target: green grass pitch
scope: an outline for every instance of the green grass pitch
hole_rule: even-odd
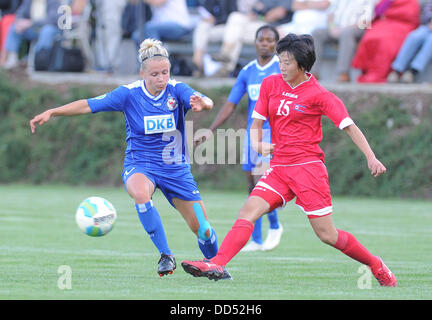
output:
[[[280,246],[269,252],[239,253],[227,266],[235,280],[214,282],[203,278],[194,278],[182,270],[180,263],[183,259],[202,259],[195,237],[179,214],[168,203],[159,191],[155,192],[154,201],[162,217],[169,243],[177,259],[178,267],[174,274],[161,278],[156,273],[159,255],[140,224],[132,201],[123,188],[101,188],[58,186],[0,185],[0,299],[165,299],[208,300],[231,299],[235,300],[266,299],[284,300],[304,299],[432,299],[432,202],[417,200],[349,198],[335,198],[333,218],[337,227],[352,232],[372,253],[380,255],[398,278],[399,286],[395,288],[382,288],[378,284],[361,266],[338,251],[320,242],[313,233],[307,219],[297,206],[290,203],[278,213],[285,230]],[[92,238],[82,233],[75,224],[74,216],[77,205],[85,198],[94,195],[104,197],[112,202],[117,209],[118,217],[112,232],[104,237]],[[246,193],[211,190],[201,190],[209,219],[218,234],[219,244],[231,227],[239,210],[246,198]],[[70,288],[64,286],[62,265],[70,269]],[[263,224],[263,235],[267,233],[268,221],[265,216]]]

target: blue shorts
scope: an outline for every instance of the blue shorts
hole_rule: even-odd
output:
[[[122,174],[123,180],[125,187],[127,179],[135,173],[142,173],[154,184],[155,188],[159,188],[172,206],[174,207],[172,200],[174,198],[178,198],[187,201],[198,201],[202,200],[197,184],[192,175],[189,167],[182,169],[173,171],[171,170],[167,171],[161,170],[154,170],[154,168],[143,167],[135,164],[126,166]]]
[[[242,169],[245,171],[252,172],[255,167],[262,163],[270,163],[270,155],[265,157],[258,153],[252,148],[250,140],[249,130],[247,130],[245,135],[243,148],[242,163]],[[262,142],[266,142],[271,143],[271,133],[270,129],[263,129],[263,133]]]

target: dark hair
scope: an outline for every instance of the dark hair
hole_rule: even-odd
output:
[[[258,37],[258,34],[263,30],[269,29],[270,30],[274,33],[276,42],[277,41],[279,41],[279,33],[275,27],[271,25],[264,25],[257,29],[257,30],[255,34],[255,39],[259,38]]]
[[[293,55],[297,63],[299,68],[302,68],[306,71],[310,71],[312,67],[315,62],[316,58],[314,46],[314,42],[312,36],[307,34],[298,35],[291,33],[278,41],[276,49],[277,54],[279,55],[283,52],[287,52]]]

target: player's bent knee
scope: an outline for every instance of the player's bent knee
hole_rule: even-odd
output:
[[[141,204],[146,203],[151,200],[151,197],[154,191],[154,187],[152,182],[147,179],[145,175],[139,173],[135,173],[129,178],[126,183],[126,189],[130,196],[134,199],[135,203]]]
[[[146,203],[150,201],[151,200],[151,196],[148,190],[132,190],[129,192],[132,198],[134,199],[135,203]]]

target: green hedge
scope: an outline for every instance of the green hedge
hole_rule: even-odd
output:
[[[387,167],[387,173],[375,179],[371,175],[364,157],[348,136],[337,132],[333,124],[328,120],[324,122],[322,147],[326,153],[326,163],[329,173],[333,193],[374,196],[393,196],[423,198],[432,196],[432,145],[431,118],[423,118],[418,121],[407,108],[401,108],[401,101],[395,98],[380,95],[377,104],[365,111],[361,112],[354,106],[347,106],[354,111],[350,112],[356,123],[365,134],[376,156]]]
[[[65,90],[43,86],[24,87],[8,81],[4,74],[0,74],[0,183],[18,182],[43,183],[63,183],[79,185],[92,184],[121,185],[121,172],[125,146],[124,119],[119,113],[107,113],[54,119],[42,127],[37,127],[37,133],[32,135],[29,128],[29,119],[47,108],[56,106],[75,100],[98,95],[109,89],[82,87],[76,87]],[[321,145],[326,153],[326,162],[329,172],[333,194],[346,195],[417,197],[431,197],[432,165],[432,135],[430,129],[431,117],[423,117],[416,120],[408,109],[402,107],[400,99],[379,95],[372,106],[364,110],[362,98],[347,105],[350,113],[367,137],[377,156],[388,167],[388,173],[377,179],[373,178],[368,171],[365,159],[346,134],[337,129],[328,119],[323,121],[324,140]],[[193,165],[192,170],[201,188],[205,187],[221,189],[246,189],[246,181],[240,165]],[[209,113],[189,114],[188,119],[194,121],[194,130],[209,126],[229,93],[230,87],[208,90],[201,90],[216,101],[216,108]],[[237,129],[245,126],[247,111],[246,102],[244,98],[234,115],[224,127]]]
[[[85,97],[91,97],[95,95],[89,88],[72,88],[61,94],[52,88],[45,88],[41,86],[33,88],[22,88],[13,83],[8,82],[3,75],[0,80],[0,182],[14,182],[19,181],[37,183],[57,182],[75,184],[118,184],[119,168],[123,159],[124,137],[124,120],[118,114],[110,113],[103,113],[93,116],[80,116],[64,118],[60,117],[53,119],[42,127],[38,127],[36,134],[32,135],[30,131],[29,120],[35,115],[50,107],[54,107],[65,103]]]

